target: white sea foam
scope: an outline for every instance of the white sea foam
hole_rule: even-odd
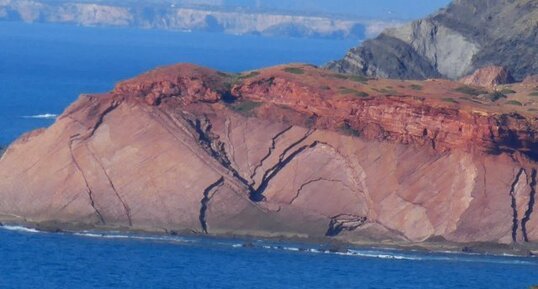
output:
[[[421,257],[408,255],[395,254],[391,254],[386,252],[374,252],[364,251],[352,250],[348,250],[348,252],[340,253],[338,254],[342,255],[353,256],[363,257],[374,258],[384,259],[405,260],[422,260],[425,258]]]
[[[103,237],[103,234],[86,233],[75,233],[73,234],[77,236],[90,237],[95,238],[99,238]]]
[[[291,251],[300,251],[299,248],[293,247],[284,247],[284,250]]]
[[[194,242],[194,241],[181,238],[177,237],[159,236],[143,236],[139,235],[117,234],[102,233],[90,232],[82,232],[78,233],[74,233],[74,235],[84,237],[94,238],[113,239],[128,239],[139,240],[154,241],[177,242],[183,243],[190,242]]]
[[[47,113],[43,114],[40,114],[27,116],[23,116],[23,118],[41,119],[53,119],[57,118],[58,115],[56,114]]]
[[[480,256],[478,257],[472,256],[451,254],[451,256],[419,254],[421,255],[409,254],[405,254],[387,251],[367,250],[348,250],[340,252],[310,248],[305,250],[305,252],[317,254],[326,254],[364,258],[372,258],[394,260],[423,261],[463,262],[479,262],[486,263],[509,264],[532,265],[538,265],[538,263],[534,261],[520,260],[500,259],[499,257],[492,257]],[[280,250],[293,251],[302,251],[295,247],[286,247],[263,245],[264,249]]]
[[[37,233],[41,231],[36,230],[36,229],[24,227],[22,226],[18,226],[2,225],[0,228],[3,229],[11,231],[25,232],[32,233]]]

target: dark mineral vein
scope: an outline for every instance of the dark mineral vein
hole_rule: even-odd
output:
[[[522,217],[521,224],[523,237],[525,242],[529,242],[529,240],[527,230],[527,223],[530,219],[534,208],[536,197],[537,174],[537,170],[536,169],[532,169],[530,180],[528,183],[530,187],[530,197],[527,210],[526,211],[523,218]]]
[[[512,238],[513,242],[517,242],[517,233],[519,221],[518,220],[517,203],[515,193],[515,188],[518,183],[521,176],[524,172],[524,168],[521,168],[516,175],[511,187],[509,194],[511,198],[511,207],[513,212],[513,216],[512,234]]]
[[[208,209],[208,204],[213,196],[214,195],[210,195],[212,191],[216,190],[219,187],[224,184],[224,178],[220,177],[217,181],[208,186],[203,192],[203,197],[200,202],[201,204],[199,218],[201,227],[204,233],[208,234],[208,229],[206,217],[207,207]]]

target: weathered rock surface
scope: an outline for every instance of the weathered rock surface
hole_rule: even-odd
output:
[[[497,66],[488,66],[483,68],[479,69],[472,74],[461,79],[460,78],[460,82],[469,85],[480,86],[488,88],[494,88],[499,85],[512,83],[514,81],[511,75],[505,68]]]
[[[387,80],[356,80],[307,66],[278,67],[237,75],[230,75],[191,65],[177,65],[156,70],[119,84],[112,92],[100,95],[84,95],[66,110],[50,128],[27,134],[11,145],[0,160],[0,214],[5,218],[15,218],[29,222],[51,222],[159,230],[275,236],[330,237],[351,241],[370,240],[394,240],[402,242],[419,242],[434,238],[457,242],[538,243],[538,218],[534,215],[537,182],[538,138],[536,116],[496,111],[499,107],[441,101],[453,92],[442,90],[459,85],[450,81],[422,82],[422,90],[412,97],[403,89],[393,95],[372,95],[377,86],[387,84]],[[370,96],[347,94],[352,88],[372,92]],[[399,87],[402,82],[392,81],[391,86]],[[423,91],[431,97],[420,96]]]
[[[416,79],[435,78],[441,76],[452,79],[458,79],[484,66],[495,65],[504,67],[513,73],[514,79],[521,81],[526,75],[538,73],[538,8],[538,1],[531,0],[454,0],[448,7],[433,15],[398,28],[387,29],[376,39],[365,41],[361,46],[351,49],[343,59],[328,64],[329,69],[339,72],[391,78]]]

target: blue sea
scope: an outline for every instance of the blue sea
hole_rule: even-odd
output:
[[[330,253],[322,246],[282,243],[257,240],[244,247],[246,241],[225,239],[191,238],[87,232],[78,234],[46,233],[20,227],[2,226],[0,230],[0,288],[78,288],[300,288],[453,288],[494,289],[525,288],[538,281],[538,259],[530,258],[411,252],[385,249],[356,249]],[[235,72],[290,62],[302,62],[320,65],[343,56],[346,50],[356,45],[355,41],[277,38],[199,33],[184,33],[130,29],[86,28],[71,26],[0,22],[0,144],[7,144],[26,131],[50,125],[58,114],[81,93],[108,91],[120,80],[134,76],[156,66],[180,62],[191,62],[230,72]]]
[[[490,289],[528,288],[529,284],[538,283],[538,259],[530,258],[463,255],[448,253],[432,253],[408,252],[386,249],[350,249],[339,252],[332,252],[319,246],[272,242],[259,240],[245,241],[226,239],[192,238],[169,236],[132,235],[111,232],[106,234],[86,232],[76,234],[60,233],[44,233],[20,227],[0,227],[0,288],[75,288],[79,289],[92,288],[239,288],[244,289],[303,288],[307,289],[330,288],[415,289],[419,288]]]

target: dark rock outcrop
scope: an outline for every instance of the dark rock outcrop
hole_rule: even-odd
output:
[[[398,28],[385,30],[378,38],[366,41],[360,46],[349,51],[344,59],[327,64],[328,69],[343,73],[356,73],[373,76],[408,79],[446,77],[452,79],[458,79],[484,66],[495,65],[504,67],[511,72],[516,80],[522,80],[527,74],[538,74],[538,2],[533,0],[455,0],[446,8],[433,15]]]

